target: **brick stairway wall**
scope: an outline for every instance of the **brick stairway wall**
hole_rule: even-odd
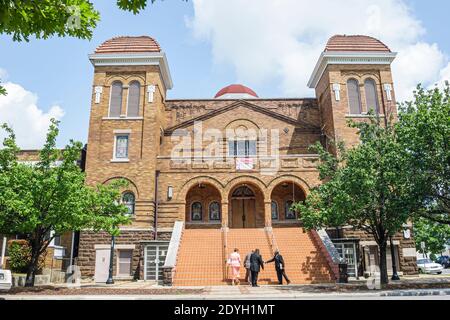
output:
[[[217,285],[224,285],[223,272],[223,246],[222,233],[220,229],[185,229],[183,233],[179,249],[173,283],[174,286],[194,286]]]
[[[286,263],[286,273],[294,285],[295,284],[326,283],[335,282],[334,274],[328,262],[327,258],[322,252],[320,247],[311,233],[306,231],[302,228],[274,228],[273,230],[277,243],[279,249]],[[274,268],[273,264],[271,267]]]

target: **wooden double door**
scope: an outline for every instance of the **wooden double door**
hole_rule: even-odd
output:
[[[256,228],[256,203],[255,198],[236,198],[232,200],[231,215],[231,221],[230,228]]]

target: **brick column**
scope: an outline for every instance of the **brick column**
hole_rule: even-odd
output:
[[[271,228],[272,226],[271,208],[271,201],[265,201],[264,209],[264,213],[265,227],[267,228]]]
[[[222,202],[221,207],[221,213],[222,223],[222,227],[228,227],[228,223],[229,215],[228,216],[229,207],[228,202]]]

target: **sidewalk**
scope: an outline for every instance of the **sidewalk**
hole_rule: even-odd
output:
[[[142,281],[136,282],[122,282],[112,285],[88,283],[83,283],[80,289],[69,289],[63,285],[37,287],[31,290],[22,288],[14,288],[10,293],[0,293],[0,299],[23,300],[49,299],[54,300],[75,300],[104,300],[108,299],[119,300],[159,300],[163,299],[180,300],[221,300],[250,299],[261,300],[310,299],[390,299],[421,298],[450,299],[450,277],[422,277],[407,278],[395,283],[391,283],[384,290],[372,290],[368,289],[366,282],[362,280],[347,284],[302,285],[266,286],[254,288],[247,285],[233,286],[180,287],[164,287]]]

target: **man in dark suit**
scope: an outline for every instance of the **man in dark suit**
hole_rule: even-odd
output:
[[[279,252],[277,249],[273,258],[264,263],[268,263],[275,262],[275,267],[277,274],[279,284],[282,285],[283,283],[283,276],[288,284],[290,284],[290,281],[285,272],[285,264],[284,260],[282,256]]]
[[[255,250],[250,257],[250,267],[251,273],[252,287],[258,287],[257,283],[258,277],[259,271],[260,273],[260,268],[264,269],[264,263],[260,254],[260,253],[259,249],[255,249]]]

